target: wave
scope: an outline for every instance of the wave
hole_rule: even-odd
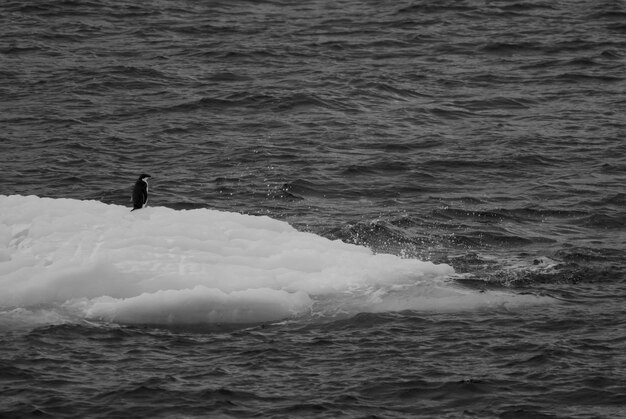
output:
[[[316,110],[329,111],[338,111],[351,113],[359,110],[339,100],[330,98],[323,98],[314,94],[300,93],[281,95],[251,94],[247,93],[236,93],[223,98],[206,97],[192,101],[156,109],[163,112],[191,112],[201,109],[225,112],[234,109],[270,109],[276,112],[295,112]]]
[[[542,49],[542,45],[538,43],[534,42],[519,42],[515,43],[499,42],[491,42],[481,47],[481,51],[484,52],[494,54],[512,54],[532,52]]]
[[[455,272],[450,266],[385,254],[376,254],[368,248],[298,231],[287,223],[262,216],[253,216],[207,209],[178,210],[162,207],[147,208],[131,213],[127,207],[98,202],[13,195],[0,198],[0,325],[73,321],[100,321],[127,324],[189,325],[267,322],[290,318],[326,318],[360,313],[405,310],[459,310],[520,301],[518,296],[506,293],[487,295],[461,287],[451,279]]]

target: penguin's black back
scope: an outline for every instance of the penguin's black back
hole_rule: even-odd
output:
[[[133,190],[132,194],[133,206],[133,210],[137,209],[141,209],[146,204],[148,197],[148,192],[147,183],[143,179],[149,176],[141,175],[135,184]]]

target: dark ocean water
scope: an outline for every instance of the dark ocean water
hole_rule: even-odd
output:
[[[614,0],[317,1],[150,1],[1,0],[0,7],[0,195],[34,195],[128,205],[130,189],[139,172],[151,173],[150,206],[183,209],[207,208],[283,219],[298,229],[387,253],[454,266],[457,284],[479,292],[501,291],[553,298],[552,303],[516,307],[368,312],[336,318],[299,318],[261,324],[176,326],[54,321],[36,317],[40,307],[0,307],[0,317],[28,311],[33,326],[0,329],[0,417],[287,417],[626,418],[626,206],[626,3]]]

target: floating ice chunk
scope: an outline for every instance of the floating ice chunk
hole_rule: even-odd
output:
[[[374,253],[370,249],[298,231],[287,223],[262,216],[254,216],[204,209],[178,211],[162,207],[151,207],[132,212],[125,207],[93,201],[0,195],[0,309],[9,310],[44,305],[56,306],[88,319],[98,319],[123,323],[179,324],[271,321],[310,313],[316,304],[333,301],[332,313],[351,306],[350,311],[374,311],[454,304],[454,300],[466,296],[446,279],[455,272],[450,266]],[[470,306],[480,297],[472,297]]]

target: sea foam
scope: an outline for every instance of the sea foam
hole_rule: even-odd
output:
[[[0,316],[25,311],[32,313],[46,307],[78,318],[130,324],[165,324],[242,323],[274,321],[292,317],[350,315],[363,311],[430,310],[473,307],[491,303],[504,297],[482,295],[474,291],[461,289],[448,278],[455,273],[451,266],[375,253],[367,248],[298,231],[287,223],[264,216],[253,216],[207,209],[178,210],[162,207],[151,207],[132,212],[126,207],[98,202],[13,195],[0,197]]]

